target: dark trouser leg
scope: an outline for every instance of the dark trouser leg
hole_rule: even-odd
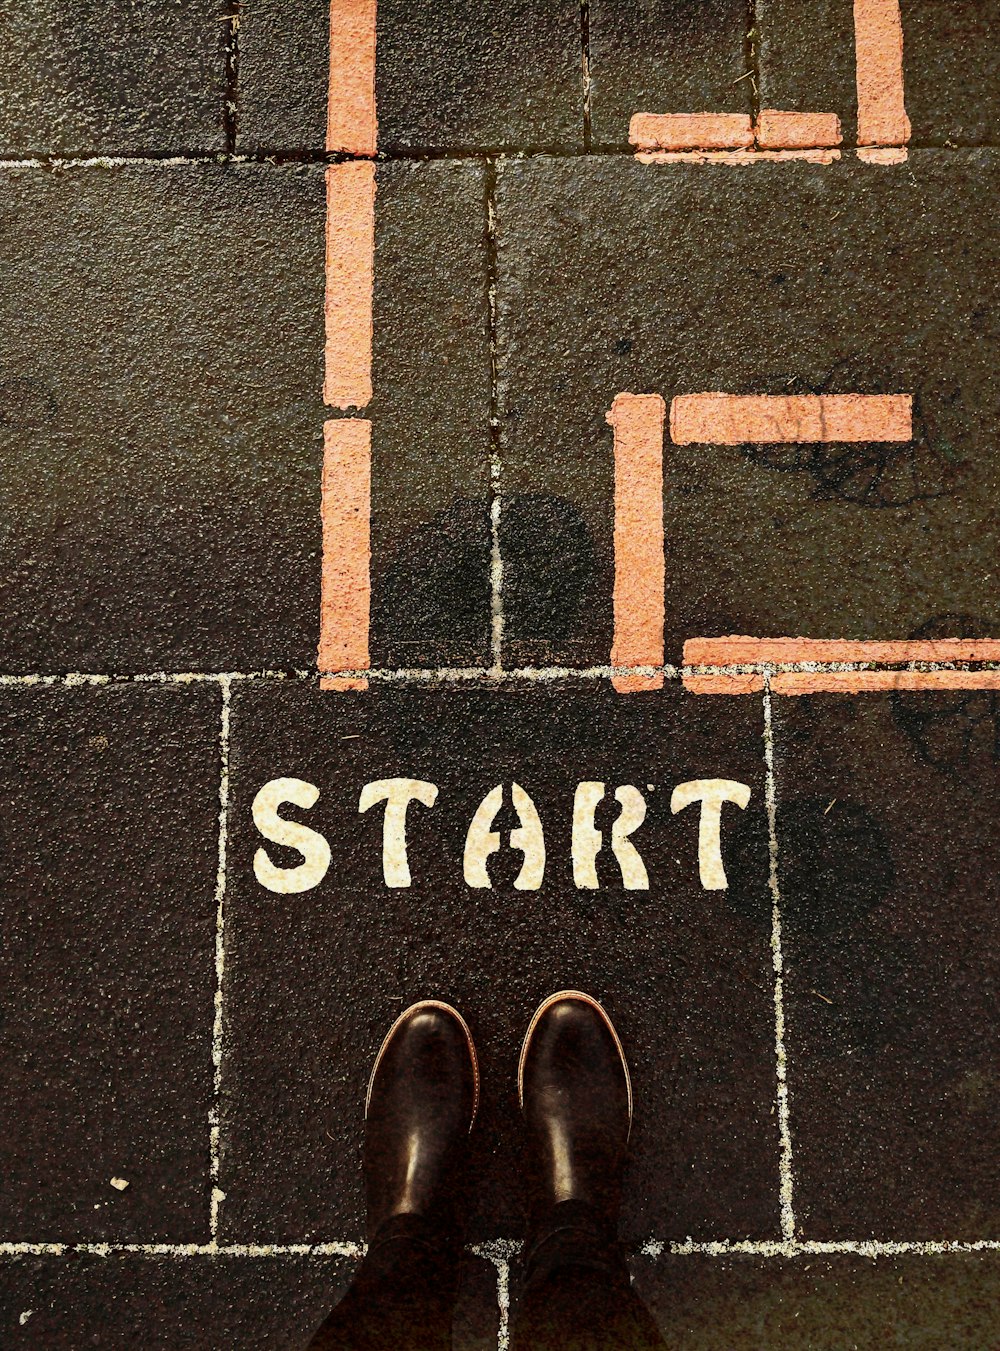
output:
[[[511,1351],[666,1351],[666,1346],[651,1316],[632,1289],[626,1263],[617,1242],[603,1228],[595,1213],[579,1202],[567,1202],[556,1206],[538,1227],[528,1253],[523,1291],[514,1323]]]
[[[450,1351],[452,1315],[457,1283],[458,1257],[457,1247],[422,1217],[405,1215],[390,1219],[376,1235],[350,1289],[310,1343],[308,1351]]]

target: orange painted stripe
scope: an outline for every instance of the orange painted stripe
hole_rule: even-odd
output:
[[[857,150],[857,158],[864,163],[879,165],[893,165],[908,162],[908,152],[905,148],[897,147],[872,147],[866,148],[862,147]]]
[[[903,146],[910,140],[911,128],[904,106],[903,35],[899,0],[855,0],[854,7],[857,59],[858,141],[861,146]]]
[[[323,672],[366,670],[370,664],[369,641],[371,582],[370,567],[371,427],[366,419],[335,419],[325,422],[321,509],[323,558],[322,564],[319,669]],[[367,689],[367,678],[335,677],[321,680],[322,689]]]
[[[988,670],[976,672],[952,671],[928,671],[833,672],[817,673],[776,673],[771,680],[772,691],[776,694],[800,696],[823,692],[837,692],[855,694],[885,691],[983,690],[1000,690],[1000,671]]]
[[[735,635],[722,637],[689,639],[684,645],[683,658],[685,666],[779,665],[811,662],[824,663],[991,662],[1000,661],[1000,639],[965,639],[957,638],[889,641],[881,640],[834,640],[793,637],[768,638]]]
[[[325,321],[326,336],[324,398],[328,405],[341,409],[366,407],[372,396],[372,376],[375,166],[366,160],[330,165],[327,171],[326,278]]]
[[[339,151],[364,156],[375,155],[377,132],[375,93],[376,48],[376,0],[331,0],[329,52],[329,91],[326,147],[328,151]]]
[[[762,109],[756,125],[756,141],[761,148],[778,150],[789,149],[829,148],[839,146],[843,139],[840,121],[836,114],[814,113]]]
[[[665,577],[663,507],[663,436],[666,404],[660,395],[618,394],[606,418],[614,430],[615,508],[614,547],[615,552],[614,633],[611,662],[616,667],[663,666],[664,656],[664,599]],[[622,693],[659,689],[664,685],[663,673],[648,676],[634,675],[612,677],[613,688]]]
[[[668,164],[677,163],[700,164],[719,164],[735,166],[744,166],[764,163],[796,161],[827,165],[837,162],[843,157],[840,149],[790,149],[784,150],[742,149],[718,151],[705,150],[687,151],[637,151],[635,157],[638,162],[646,164]]]
[[[662,150],[671,151],[750,148],[754,143],[753,125],[749,115],[737,114],[657,114],[637,113],[630,119],[629,142],[644,151]]]
[[[880,442],[908,441],[912,439],[912,395],[866,396],[861,394],[805,396],[738,396],[719,392],[677,396],[672,403],[670,417],[670,436],[675,444],[737,445],[751,443]]]
[[[789,696],[803,696],[821,693],[858,694],[891,691],[931,692],[937,690],[1000,690],[1000,671],[987,670],[977,672],[955,671],[908,671],[776,673],[771,678],[772,693]],[[688,692],[698,694],[737,696],[761,692],[764,687],[763,677],[758,675],[704,676],[684,674],[682,684]]]

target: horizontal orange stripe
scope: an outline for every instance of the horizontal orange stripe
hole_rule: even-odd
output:
[[[734,166],[742,166],[766,163],[796,161],[827,165],[837,162],[842,158],[840,149],[797,149],[769,150],[763,149],[671,151],[638,151],[634,157],[638,162],[646,164],[672,164],[677,163],[700,164],[718,164]]]
[[[670,417],[671,438],[675,444],[737,445],[751,443],[877,442],[909,441],[912,437],[912,395],[869,396],[864,394],[772,396],[705,393],[677,396],[672,403]]]
[[[753,147],[754,142],[752,121],[749,115],[708,113],[694,114],[659,114],[637,113],[630,119],[629,142],[642,150],[669,150],[730,149]]]
[[[1000,661],[1000,639],[938,639],[887,641],[810,639],[797,637],[765,638],[736,635],[722,637],[689,639],[684,643],[683,660],[686,666],[778,665],[811,662],[828,664],[875,662],[879,663]]]
[[[843,140],[840,120],[836,114],[818,113],[803,113],[762,108],[756,126],[756,141],[759,146],[766,149],[802,149],[840,146]]]
[[[908,151],[904,148],[868,147],[870,148],[858,148],[857,153],[858,159],[865,163],[886,166],[908,162]]]
[[[329,406],[341,409],[366,407],[372,396],[372,374],[375,168],[371,162],[357,161],[328,166],[327,177],[326,272],[325,325],[325,365],[324,400]]]
[[[377,132],[375,95],[376,31],[376,0],[331,0],[329,38],[329,92],[326,149],[360,155],[375,155]]]
[[[321,578],[321,608],[318,665],[321,672],[366,670],[369,666],[370,576],[371,426],[366,420],[345,418],[326,421],[321,505],[323,554]],[[367,689],[367,679],[355,677],[338,677],[320,682],[325,689]]]
[[[992,690],[1000,689],[1000,671],[965,672],[959,671],[880,671],[871,672],[777,673],[771,679],[771,689],[776,694],[799,696],[822,692],[862,693],[883,691]]]

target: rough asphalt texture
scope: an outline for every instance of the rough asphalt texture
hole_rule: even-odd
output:
[[[618,696],[594,680],[491,690],[394,682],[357,697],[318,692],[314,678],[320,571],[327,9],[322,0],[44,3],[13,6],[0,56],[0,573],[4,677],[55,677],[0,685],[2,942],[0,957],[0,1347],[233,1351],[301,1348],[350,1278],[365,1220],[358,1172],[364,1083],[383,1032],[403,1006],[424,995],[453,999],[471,1021],[487,1075],[473,1156],[481,1179],[454,1336],[461,1351],[504,1344],[496,1278],[523,1232],[514,1076],[523,1026],[544,994],[574,984],[605,1000],[631,1053],[638,1111],[623,1225],[637,1283],[676,1347],[987,1347],[995,1342],[1000,1252],[774,1255],[677,1251],[681,1244],[781,1240],[765,707],[760,697]],[[692,636],[999,637],[997,475],[997,6],[984,0],[903,0],[906,91],[914,138],[907,165],[640,165],[626,151],[633,112],[838,111],[849,144],[856,130],[850,0],[757,0],[752,31],[745,1],[381,0],[378,21],[379,147],[374,310],[372,665],[384,668],[490,664],[490,458],[502,463],[506,666],[607,663],[614,559],[609,405],[621,390],[915,394],[915,440],[904,446],[671,447],[666,462],[666,661]],[[784,1001],[796,1238],[860,1243],[1000,1240],[996,1149],[1000,708],[995,693],[958,692],[774,699],[771,722],[785,966]],[[320,788],[307,822],[330,841],[333,866],[315,890],[278,896],[256,882],[252,800],[265,781],[286,775]],[[652,887],[628,892],[604,850],[598,892],[575,887],[570,859],[573,792],[581,780],[609,785],[596,825],[610,833],[614,787],[640,787],[648,815],[636,836]],[[485,794],[509,785],[496,831],[515,828],[510,782],[531,793],[546,832],[544,889],[517,890],[518,855],[501,850],[484,891],[463,882],[465,831]],[[670,813],[674,785],[713,776],[748,784],[750,806],[722,815],[728,891],[704,891],[697,876],[697,812]],[[433,781],[439,803],[409,808],[409,890],[383,884],[380,811],[357,814],[363,784],[394,775]],[[222,748],[229,763],[216,1252],[209,1246]],[[158,677],[223,672],[240,678],[192,682]]]

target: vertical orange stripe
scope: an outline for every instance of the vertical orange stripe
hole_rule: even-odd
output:
[[[370,568],[371,425],[364,419],[334,419],[326,422],[322,487],[322,538],[323,548],[319,658],[319,670],[325,672],[366,670],[369,666]],[[364,677],[335,677],[321,681],[322,689],[366,689],[368,682]]]
[[[909,141],[911,128],[904,106],[903,38],[899,0],[855,0],[854,7],[857,58],[858,142],[862,146],[903,146]]]
[[[326,147],[328,151],[340,151],[369,157],[376,153],[377,129],[375,94],[376,45],[376,0],[331,0],[329,54],[329,91]]]
[[[663,509],[663,436],[666,402],[658,395],[622,394],[618,395],[606,419],[614,429],[615,511],[614,545],[615,558],[613,667],[662,666],[664,659],[664,598],[665,576]],[[662,688],[664,680],[662,672],[649,676],[636,675],[613,677],[613,687],[621,693]]]
[[[329,166],[327,175],[326,274],[325,324],[326,336],[324,398],[328,405],[341,409],[366,407],[372,396],[372,376],[375,168],[369,161],[355,161]]]

